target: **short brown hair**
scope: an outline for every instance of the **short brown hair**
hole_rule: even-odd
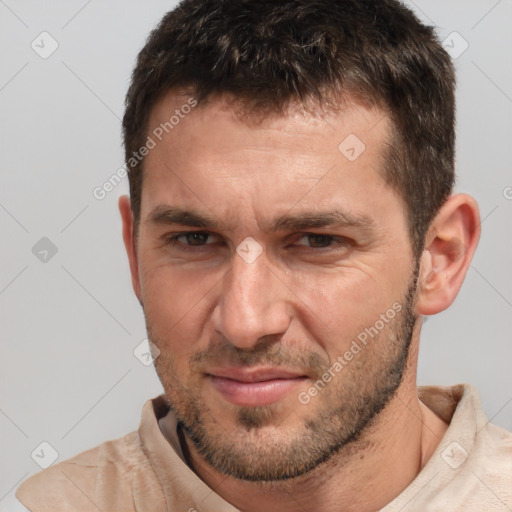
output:
[[[413,250],[417,257],[422,251],[426,232],[437,211],[450,195],[454,184],[455,104],[454,96],[455,78],[451,60],[435,36],[433,28],[423,25],[409,9],[394,0],[184,0],[172,11],[167,13],[150,35],[138,58],[127,95],[123,126],[126,162],[129,167],[130,192],[135,220],[139,220],[144,159],[133,161],[133,155],[146,141],[149,115],[156,102],[171,89],[190,88],[198,103],[216,93],[228,93],[253,105],[254,109],[272,109],[278,112],[292,100],[305,104],[313,100],[319,107],[329,101],[328,94],[337,91],[352,93],[386,110],[392,120],[393,132],[383,172],[387,183],[396,189],[406,204]]]

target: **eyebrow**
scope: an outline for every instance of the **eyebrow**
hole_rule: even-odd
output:
[[[269,232],[288,231],[300,231],[314,228],[331,227],[358,227],[370,231],[375,228],[376,222],[366,215],[356,214],[336,210],[327,212],[304,212],[293,215],[287,214],[265,223],[263,227]],[[175,207],[159,205],[148,215],[148,221],[154,224],[168,225],[173,224],[211,230],[230,229],[211,216],[191,210]]]
[[[148,219],[152,224],[175,224],[199,228],[210,229],[217,229],[220,225],[213,217],[193,211],[175,207],[161,205],[158,206],[149,214]]]
[[[365,228],[369,230],[375,227],[375,221],[366,215],[357,215],[345,212],[335,210],[327,212],[306,212],[295,215],[286,215],[278,218],[268,226],[268,231],[273,232],[282,230],[299,231],[313,228],[332,227],[358,227]]]

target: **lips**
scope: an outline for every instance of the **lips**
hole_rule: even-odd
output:
[[[307,378],[305,375],[299,373],[278,368],[261,368],[257,369],[237,368],[218,368],[210,371],[207,376],[213,387],[225,399],[234,405],[252,407],[269,405],[282,399]]]

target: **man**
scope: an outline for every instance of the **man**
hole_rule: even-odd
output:
[[[166,393],[145,405],[139,430],[45,470],[22,485],[16,495],[30,510],[175,511],[241,511],[509,510],[512,506],[512,435],[486,421],[475,390],[468,386],[416,388],[416,371],[422,316],[441,312],[454,302],[480,237],[477,203],[469,195],[451,195],[454,178],[454,76],[451,62],[430,29],[420,24],[411,12],[395,1],[269,0],[189,0],[165,16],[139,55],[128,94],[123,125],[127,165],[130,170],[130,197],[119,201],[134,290],[143,308],[156,369]]]

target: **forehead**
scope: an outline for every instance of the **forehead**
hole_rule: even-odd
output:
[[[326,146],[343,139],[347,134],[358,135],[374,149],[388,137],[390,120],[388,114],[382,109],[349,95],[341,96],[337,101],[331,100],[322,105],[309,100],[305,105],[292,101],[278,111],[268,107],[253,106],[248,100],[236,98],[228,94],[210,96],[198,104],[194,96],[188,93],[170,91],[153,106],[148,124],[148,134],[171,147],[174,140],[178,146],[177,138],[192,140],[204,137],[208,131],[208,138],[215,142],[219,149],[226,148],[231,149],[248,134],[258,143],[268,134],[292,135],[297,138],[295,152],[302,143],[309,142],[303,150],[310,150],[316,143],[321,142]],[[235,138],[225,138],[222,128],[236,128]],[[293,142],[287,137],[272,138],[275,145],[282,141],[291,148]],[[329,127],[330,137],[326,139],[326,131]]]
[[[171,92],[153,107],[148,126],[148,137],[152,139],[154,146],[146,157],[141,216],[161,203],[173,206],[198,208],[236,217],[244,205],[249,209],[258,201],[264,201],[267,212],[270,208],[276,215],[283,214],[295,204],[313,209],[334,207],[338,210],[364,213],[364,206],[379,206],[379,194],[395,194],[382,178],[390,124],[389,118],[385,112],[348,98],[334,111],[306,111],[299,105],[292,103],[284,112],[249,115],[238,107],[230,97],[219,97],[198,105],[190,95]]]

